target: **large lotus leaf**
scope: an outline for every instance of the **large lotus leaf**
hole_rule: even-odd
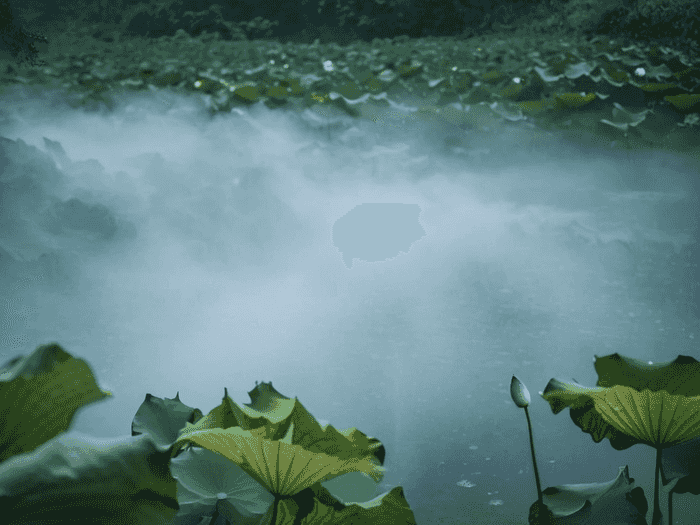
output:
[[[239,405],[232,403],[234,406],[239,408],[248,419],[258,421],[255,426],[249,424],[249,428],[257,428],[263,425],[279,425],[279,433],[286,433],[288,426],[282,423],[287,422],[291,415],[296,408],[298,403],[296,398],[289,398],[280,393],[273,387],[271,382],[265,383],[256,384],[254,389],[248,392],[252,402],[248,404]]]
[[[406,500],[402,487],[395,487],[390,491],[370,501],[362,503],[356,503],[346,506],[341,503],[334,503],[331,496],[327,494],[320,494],[311,490],[304,491],[292,497],[281,500],[277,506],[276,515],[274,506],[270,507],[259,525],[272,525],[272,519],[274,514],[274,525],[383,525],[387,524],[396,525],[416,525],[415,517]]]
[[[313,485],[344,474],[357,471],[366,473],[376,481],[382,478],[384,469],[371,460],[356,457],[342,458],[330,455],[306,450],[300,446],[281,441],[273,441],[255,435],[251,432],[236,427],[225,429],[213,429],[183,433],[176,443],[174,449],[189,443],[220,454],[239,466],[275,496],[291,496]]]
[[[132,435],[149,434],[157,445],[168,447],[177,439],[179,431],[188,423],[196,422],[202,418],[202,412],[198,409],[187,406],[179,400],[179,391],[173,399],[166,398],[162,399],[146,393],[145,399],[137,411],[132,422]]]
[[[270,507],[275,498],[242,469],[221,455],[198,447],[193,448],[171,461],[171,470],[178,483],[178,499],[180,510],[173,525],[198,525],[202,518],[216,514],[232,523],[260,524],[271,518]],[[402,510],[401,515],[413,517],[407,503],[399,504],[399,492],[383,501],[390,491],[374,499],[376,483],[368,475],[355,472],[340,476],[322,484],[317,484],[293,497],[294,503],[287,511],[299,512],[301,508],[314,508],[310,515],[317,519],[324,517],[330,523],[341,523],[340,518],[362,514],[363,503],[359,503],[357,508],[350,508],[353,502],[362,502],[375,499],[374,505],[383,505],[382,514],[396,517],[394,511],[397,504]],[[281,523],[278,512],[277,523]],[[390,509],[392,514],[386,514]]]
[[[681,395],[672,395],[665,391],[653,392],[647,389],[641,392],[629,387],[618,385],[607,388],[599,387],[589,388],[576,383],[569,383],[551,379],[542,395],[550,404],[555,415],[567,406],[571,408],[571,418],[583,431],[590,434],[596,443],[607,437],[615,449],[622,450],[638,443],[643,443],[658,449],[672,446],[685,441],[700,437],[700,396],[688,397]]]
[[[529,525],[583,525],[592,524],[619,525],[647,525],[645,517],[648,510],[648,504],[642,489],[634,486],[634,479],[629,477],[629,470],[627,466],[620,468],[616,478],[608,482],[557,486],[544,489],[542,503],[536,502],[531,506]]]
[[[161,449],[147,436],[100,440],[85,435],[65,434],[53,439],[32,452],[14,457],[0,465],[0,506],[2,510],[2,523],[6,525],[65,525],[79,523],[92,523],[106,525],[170,525],[179,508],[176,496],[177,485],[169,471],[170,451]]]
[[[0,369],[0,424],[2,431],[0,442],[0,463],[17,454],[29,452],[68,429],[75,413],[80,407],[104,399],[112,394],[99,388],[89,366],[84,360],[75,358],[54,343],[37,347],[29,356],[13,358]]]
[[[377,461],[380,465],[384,464],[386,453],[385,447],[378,439],[368,436],[354,427],[342,430],[337,430],[331,425],[324,425],[320,430],[314,426],[306,429],[302,432],[295,432],[293,443],[303,446],[306,450],[328,453],[333,450],[333,455],[346,458],[352,456],[360,458],[366,458]]]
[[[597,384],[601,387],[610,387],[614,385],[628,386],[640,391],[647,389],[654,391],[664,390],[668,393],[687,396],[700,396],[700,362],[689,356],[680,355],[672,361],[655,363],[624,356],[616,353],[602,357],[596,357],[595,366],[599,378]],[[700,470],[700,439],[692,439],[670,447],[665,447],[662,451],[661,479],[667,490],[672,490],[677,493],[687,493],[700,494],[700,481],[697,474]]]
[[[173,477],[178,481],[177,497],[180,508],[175,525],[183,525],[187,523],[198,524],[203,516],[210,516],[216,512],[232,523],[238,523],[249,517],[256,515],[262,517],[273,502],[274,497],[240,467],[222,455],[198,447],[194,447],[172,460],[170,466]]]
[[[630,127],[634,128],[644,121],[648,113],[652,113],[652,109],[646,109],[636,113],[628,110],[620,104],[616,102],[613,102],[612,117],[611,119],[600,119],[600,122],[622,130],[623,131],[627,132]]]
[[[189,432],[217,428],[239,427],[245,430],[265,428],[265,436],[269,439],[277,439],[286,434],[291,423],[290,416],[297,407],[298,401],[284,396],[275,390],[271,383],[262,383],[248,393],[253,403],[240,405],[234,402],[228,395],[227,387],[224,391],[224,396],[221,404],[213,409],[205,416],[193,424],[186,424],[184,431]]]
[[[664,390],[671,394],[675,394],[687,396],[700,396],[700,362],[691,357],[680,355],[673,361],[654,363],[628,357],[616,353],[602,357],[596,357],[594,366],[598,375],[597,386],[608,387],[615,385],[624,385],[640,391],[647,389],[654,391]]]
[[[193,424],[187,423],[181,434],[218,428],[223,429],[235,427],[250,431],[252,435],[274,441],[283,441],[300,446],[312,452],[328,453],[331,449],[334,455],[342,459],[347,459],[352,457],[369,459],[383,465],[386,452],[382,443],[375,438],[369,437],[354,427],[340,431],[329,425],[322,425],[303,405],[297,398],[290,399],[277,392],[270,383],[262,383],[249,393],[253,403],[241,406],[232,401],[225,388],[225,395],[221,404]],[[291,427],[297,430],[290,433]]]

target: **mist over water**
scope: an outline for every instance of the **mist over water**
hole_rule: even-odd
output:
[[[515,373],[533,393],[531,410],[543,486],[611,480],[625,463],[651,502],[654,451],[638,445],[620,453],[582,433],[565,414],[555,415],[538,395],[552,377],[595,385],[594,357],[616,352],[645,360],[668,361],[680,354],[698,357],[698,159],[656,151],[624,152],[575,144],[532,126],[507,123],[497,130],[465,130],[411,118],[410,104],[376,122],[255,106],[212,118],[199,100],[162,92],[123,96],[112,111],[71,109],[59,93],[18,91],[4,94],[0,114],[0,176],[0,357],[3,362],[53,340],[90,363],[100,386],[113,392],[113,398],[78,411],[72,429],[101,437],[129,435],[131,420],[146,394],[171,398],[179,391],[181,402],[207,412],[221,402],[225,386],[234,402],[247,403],[255,381],[270,381],[284,396],[297,397],[313,415],[341,429],[354,426],[386,444],[386,486],[402,485],[419,523],[523,523],[536,496],[523,413],[511,403],[508,387]],[[680,520],[686,511],[683,496],[673,499]]]

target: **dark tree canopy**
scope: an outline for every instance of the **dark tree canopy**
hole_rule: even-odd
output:
[[[15,60],[20,63],[28,62],[32,65],[42,64],[38,57],[42,44],[46,45],[48,42],[45,36],[33,33],[21,27],[16,20],[13,9],[8,0],[0,0],[0,51],[8,54]]]

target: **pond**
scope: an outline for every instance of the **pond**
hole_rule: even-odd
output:
[[[59,91],[47,90],[6,92],[1,124],[2,194],[0,249],[3,271],[0,323],[3,361],[53,340],[91,364],[101,386],[112,391],[115,399],[80,411],[73,428],[101,437],[128,435],[132,418],[146,394],[179,399],[206,412],[220,403],[226,386],[234,402],[246,403],[255,380],[270,381],[284,396],[297,397],[311,413],[341,429],[353,426],[383,441],[387,450],[385,486],[401,485],[419,523],[522,524],[536,497],[525,420],[509,398],[510,377],[515,373],[533,393],[532,418],[543,486],[611,480],[625,463],[650,499],[654,460],[652,449],[615,451],[606,442],[595,444],[563,414],[555,416],[537,394],[554,377],[595,386],[594,355],[620,354],[650,361],[670,361],[680,354],[698,357],[698,154],[650,147],[625,149],[624,144],[538,125],[530,119],[493,121],[490,125],[462,127],[434,118],[418,118],[410,102],[384,107],[371,118],[328,113],[314,108],[271,110],[261,102],[212,116],[199,98],[165,90],[116,95],[111,111],[73,109]],[[674,513],[682,523],[691,515],[690,499],[676,497]]]

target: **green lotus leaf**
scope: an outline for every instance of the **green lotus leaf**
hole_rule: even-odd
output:
[[[15,455],[31,451],[68,429],[77,409],[108,397],[112,394],[99,388],[89,366],[84,360],[74,358],[57,344],[40,345],[28,356],[13,358],[0,369],[0,411],[3,415],[0,463]]]
[[[180,508],[178,518],[187,516],[198,522],[201,516],[211,516],[215,511],[232,523],[239,523],[245,518],[264,515],[274,500],[273,496],[237,465],[221,455],[198,447],[194,447],[171,459],[170,470],[177,483],[177,497]]]
[[[0,498],[3,514],[1,522],[6,525],[22,525],[90,523],[109,525],[170,525],[179,510],[176,481],[169,473],[170,451],[158,447],[148,435],[110,439],[99,439],[78,433],[64,433],[31,452],[14,457],[0,465]]]
[[[376,481],[381,480],[385,469],[372,460],[354,457],[341,458],[327,454],[309,451],[300,446],[280,441],[273,441],[255,435],[251,432],[237,427],[233,427],[226,429],[215,428],[207,430],[183,432],[174,445],[174,451],[185,444],[189,443],[220,454],[239,466],[266,489],[278,497],[292,496],[317,483],[351,472],[363,472]]]
[[[577,109],[588,104],[596,99],[595,93],[582,94],[576,93],[554,93],[553,98],[556,109]]]
[[[530,525],[537,525],[546,523],[550,525],[599,524],[633,525],[646,524],[645,516],[648,510],[648,503],[641,487],[635,487],[634,478],[629,477],[629,467],[619,467],[618,477],[610,481],[584,484],[569,484],[546,488],[543,492],[542,502],[537,501],[530,508]]]
[[[270,383],[263,383],[248,393],[254,403],[240,405],[234,402],[229,396],[226,387],[222,403],[193,424],[187,424],[183,431],[205,430],[215,428],[227,428],[235,426],[248,430],[264,428],[268,439],[278,439],[286,433],[290,423],[290,417],[298,407],[298,400],[285,397],[274,389]]]
[[[664,362],[651,362],[624,356],[616,353],[602,357],[596,357],[594,365],[599,378],[597,385],[603,387],[610,387],[614,385],[624,385],[639,391],[649,390],[653,392],[662,390],[670,394],[689,396],[700,396],[700,362],[689,356],[679,355],[675,360]],[[700,454],[698,450],[699,437],[671,446],[665,446],[661,453],[661,480],[666,490],[678,493],[687,493],[700,494],[700,484],[697,473],[700,466]]]
[[[196,422],[203,417],[201,410],[187,406],[180,401],[178,392],[175,398],[159,398],[147,393],[144,401],[140,406],[133,419],[131,427],[133,436],[144,434],[149,434],[154,442],[160,447],[168,447],[177,439],[179,430],[188,423]]]
[[[653,391],[664,390],[669,393],[690,396],[700,396],[700,362],[691,357],[680,355],[673,361],[654,363],[624,356],[617,353],[602,357],[596,357],[594,365],[599,378],[597,386],[608,387],[615,385],[622,385],[631,387],[639,391],[646,389]]]
[[[329,425],[322,426],[297,398],[290,399],[275,390],[271,383],[262,383],[248,393],[253,403],[240,405],[231,400],[226,389],[222,403],[193,424],[187,423],[181,432],[186,433],[211,429],[223,429],[235,427],[250,431],[256,437],[298,445],[312,452],[329,453],[342,459],[357,458],[369,458],[376,463],[384,464],[385,448],[379,440],[369,437],[354,427],[340,431]],[[290,428],[295,428],[296,432],[290,432]]]
[[[630,83],[634,85],[644,91],[650,93],[662,92],[676,90],[679,88],[676,84],[668,83],[657,83],[651,82],[642,84]]]
[[[571,409],[572,420],[585,432],[590,433],[596,443],[607,437],[614,448],[621,450],[638,443],[643,443],[656,448],[669,447],[700,436],[700,396],[690,397],[670,394],[663,390],[656,392],[646,389],[640,392],[630,387],[619,385],[606,388],[602,387],[588,388],[576,383],[567,383],[552,379],[541,396],[549,402],[553,412],[557,413],[567,406]]]
[[[235,88],[233,91],[233,96],[238,100],[248,103],[253,103],[260,99],[263,95],[262,91],[260,87],[256,85],[247,84]]]
[[[663,98],[667,101],[678,110],[688,112],[697,111],[698,106],[700,106],[700,94],[681,94],[674,96],[666,96]]]
[[[313,490],[305,491],[294,497],[281,500],[275,516],[272,505],[268,510],[266,515],[260,520],[259,525],[272,525],[274,515],[274,525],[346,525],[369,524],[416,525],[415,517],[406,500],[402,487],[395,487],[390,491],[370,501],[361,503],[354,503],[347,506],[340,504],[333,504],[323,497],[319,497]]]

